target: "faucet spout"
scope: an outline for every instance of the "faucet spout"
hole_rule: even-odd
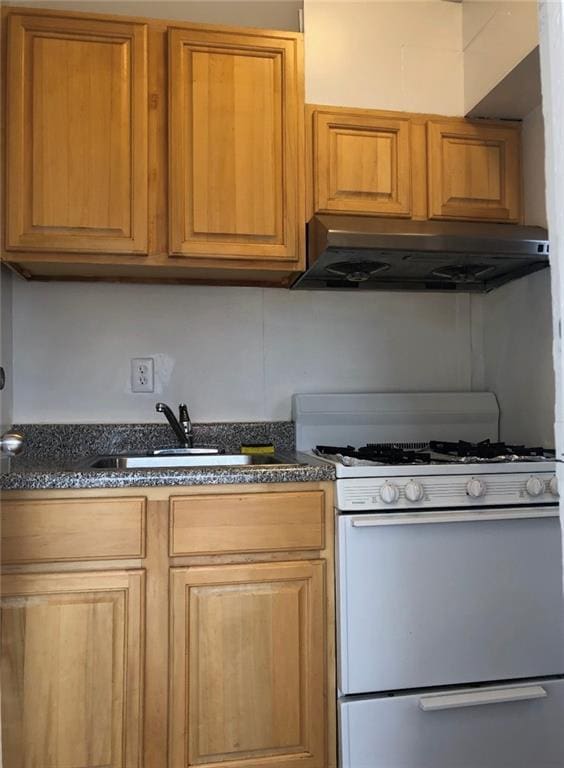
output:
[[[192,427],[185,404],[180,406],[180,421],[178,420],[170,407],[164,403],[160,402],[156,404],[156,411],[164,414],[176,436],[181,447],[192,447],[193,443]]]

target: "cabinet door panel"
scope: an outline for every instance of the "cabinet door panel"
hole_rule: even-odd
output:
[[[429,218],[452,218],[516,222],[520,219],[520,179],[519,160],[520,146],[518,129],[509,127],[431,121],[428,126],[429,184]]]
[[[300,60],[298,40],[174,28],[169,34],[170,64],[170,157],[171,253],[176,255],[274,259],[295,261],[300,258],[300,243],[304,214],[300,183],[303,165],[300,86],[298,78]]]
[[[144,25],[83,19],[15,15],[10,17],[8,87],[8,247],[14,249],[110,252],[145,252],[147,235],[147,110],[146,31]]]
[[[318,211],[401,216],[410,216],[411,208],[410,145],[410,125],[407,119],[386,118],[382,116],[320,112],[314,114],[314,173],[315,207]]]
[[[7,575],[2,578],[1,674],[2,682],[2,736],[4,764],[13,768],[137,768],[141,765],[140,728],[142,680],[143,571]]]
[[[325,647],[323,633],[324,599],[324,565],[320,560],[288,563],[201,567],[174,569],[172,575],[172,653],[171,764],[173,768],[201,765],[267,766],[271,763],[282,768],[324,766],[324,679]]]

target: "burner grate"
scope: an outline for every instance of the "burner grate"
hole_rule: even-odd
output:
[[[318,445],[315,450],[318,455],[329,457],[345,457],[367,462],[392,465],[409,464],[428,464],[432,461],[430,453],[421,450],[429,447],[427,443],[410,443],[411,448],[406,448],[404,444],[369,444],[356,450],[353,446],[334,446]]]
[[[431,441],[429,447],[434,451],[451,457],[464,459],[499,460],[514,460],[518,458],[545,458],[549,452],[541,447],[527,447],[523,445],[510,445],[503,442],[493,442],[489,440],[485,440],[476,444],[464,441],[455,442]]]
[[[494,442],[486,440],[479,443],[472,443],[464,441],[454,442],[443,441],[392,443],[370,443],[363,447],[318,445],[315,450],[318,455],[335,460],[347,459],[345,463],[371,463],[391,465],[415,465],[430,464],[504,462],[554,460],[554,452],[540,447],[529,447],[522,445],[509,445],[503,442]]]

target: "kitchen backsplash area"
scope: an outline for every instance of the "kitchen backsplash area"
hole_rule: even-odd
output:
[[[50,284],[14,282],[14,384],[17,395],[14,412],[15,423],[158,422],[163,418],[154,411],[157,399],[174,404],[187,401],[194,422],[289,420],[292,394],[299,391],[456,391],[488,389],[498,393],[508,440],[514,422],[523,441],[552,444],[552,368],[550,326],[550,285],[548,272],[534,275],[487,296],[385,293],[356,294],[298,293],[276,289],[88,284]],[[130,358],[151,356],[155,361],[155,393],[133,394],[130,389]],[[524,414],[519,393],[525,391],[530,408]]]
[[[173,404],[187,402],[194,422],[287,420],[291,413],[290,396],[297,391],[426,390],[465,390],[483,387],[483,381],[472,382],[473,354],[470,324],[471,314],[470,296],[388,293],[364,295],[297,293],[276,289],[88,284],[35,284],[14,282],[14,359],[16,398],[14,417],[16,423],[99,422],[158,422],[165,419],[154,411],[158,399]],[[155,360],[155,393],[132,394],[130,378],[130,358],[151,357]]]

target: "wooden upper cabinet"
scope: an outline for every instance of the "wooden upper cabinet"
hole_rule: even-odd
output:
[[[145,25],[126,22],[22,14],[10,16],[7,83],[7,248],[21,250],[146,253],[147,248],[147,58]]]
[[[2,576],[1,625],[2,739],[3,764],[12,768],[138,768],[143,764],[140,742],[142,731],[141,721],[144,575],[142,571],[100,571],[91,573],[11,574]]]
[[[489,124],[467,123],[460,121],[433,121],[428,122],[428,152],[429,218],[450,219],[488,220],[503,222],[518,222],[520,218],[520,136],[518,127]]]
[[[326,766],[326,691],[324,619],[325,612],[324,563],[320,561],[289,562],[224,565],[173,569],[171,585],[171,723],[170,768],[185,768],[202,765],[216,766],[223,765],[260,768],[270,765],[280,768],[322,768]]]
[[[177,28],[169,30],[170,142],[170,253],[177,256],[204,256],[222,259],[247,259],[298,262],[302,259],[304,234],[303,159],[303,100],[301,35],[294,35]]]
[[[313,173],[314,205],[316,211],[398,216],[410,216],[411,208],[410,123],[408,119],[399,118],[358,110],[343,110],[327,111],[321,110],[313,112]]]

